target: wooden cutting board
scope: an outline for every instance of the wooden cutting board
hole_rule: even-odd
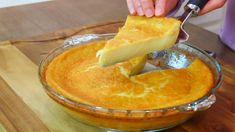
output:
[[[113,22],[81,28],[70,29],[48,34],[30,38],[31,39],[25,39],[10,41],[5,41],[0,43],[0,91],[1,89],[0,96],[0,131],[47,131],[70,132],[76,131],[83,132],[102,132],[103,130],[80,123],[69,115],[57,104],[46,95],[38,79],[38,65],[41,59],[47,55],[49,51],[63,44],[64,39],[74,35],[90,33],[105,33],[116,32],[118,28],[124,23],[121,22]],[[176,132],[175,131],[181,132],[183,131],[190,132],[197,132],[206,131],[204,132],[223,131],[228,132],[235,131],[235,67],[221,61],[224,79],[222,85],[216,94],[217,102],[209,109],[199,114],[187,122],[168,131]]]

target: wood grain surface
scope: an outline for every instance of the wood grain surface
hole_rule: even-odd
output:
[[[37,67],[41,59],[46,56],[49,51],[58,46],[63,44],[64,39],[76,34],[97,33],[103,33],[116,32],[118,28],[124,23],[120,22],[114,22],[99,24],[96,23],[118,20],[124,20],[128,13],[125,0],[100,0],[96,1],[92,0],[56,0],[48,2],[0,9],[0,40],[12,40],[10,41],[1,42],[0,47],[0,55],[1,59],[0,66],[1,71],[0,78],[0,132],[5,131],[11,132],[20,131],[27,131],[31,132],[40,131],[44,132],[49,131],[63,131],[66,127],[72,127],[68,129],[83,132],[94,132],[102,131],[75,121],[62,110],[52,101],[44,93],[37,79]],[[199,114],[189,121],[168,131],[177,132],[230,132],[235,131],[235,78],[235,53],[223,44],[219,39],[217,35],[197,27],[191,24],[187,24],[186,29],[190,34],[190,43],[204,49],[216,52],[222,66],[224,80],[221,87],[216,94],[217,100],[216,104],[210,109]],[[21,76],[16,73],[22,73],[21,68],[26,74]],[[81,28],[79,27],[92,24],[96,24],[92,26]],[[54,112],[62,115],[54,115],[47,115]],[[9,59],[8,54],[14,57]],[[39,101],[35,100],[34,95]],[[29,36],[36,36],[29,38]]]
[[[103,130],[88,126],[80,123],[68,115],[55,103],[45,94],[37,76],[38,65],[41,59],[47,55],[51,50],[63,44],[65,39],[74,35],[92,33],[103,33],[116,32],[118,28],[124,23],[121,22],[110,22],[82,28],[74,28],[34,37],[27,39],[22,39],[11,41],[5,41],[0,44],[0,59],[3,63],[0,64],[0,88],[2,92],[0,92],[0,109],[2,112],[0,115],[0,121],[5,130],[12,131],[66,131],[93,132],[103,131]],[[221,132],[230,132],[235,131],[235,87],[235,66],[220,60],[222,67],[224,79],[222,85],[216,94],[217,102],[209,109],[199,114],[187,122],[167,131],[176,132],[212,132],[216,131]],[[199,40],[203,40],[202,35],[191,35],[193,36],[189,42],[199,43],[197,46],[201,47],[200,43]],[[194,33],[201,34],[201,30],[188,24],[189,29],[194,31]],[[224,58],[223,54],[218,54],[219,58]],[[209,39],[213,42],[213,37]],[[207,43],[210,44],[209,40]]]
[[[72,118],[65,112],[61,109],[59,105],[53,102],[46,94],[42,86],[39,81],[38,76],[38,67],[29,59],[21,52],[14,46],[9,43],[1,43],[0,48],[0,58],[4,63],[0,63],[0,75],[10,88],[25,104],[15,103],[17,99],[5,94],[1,96],[3,100],[2,102],[7,104],[4,106],[10,105],[18,110],[16,111],[12,111],[7,107],[1,107],[1,109],[9,119],[13,119],[11,120],[15,123],[13,124],[18,131],[49,131],[47,130],[56,131],[63,131],[63,132],[67,131],[71,132],[82,131],[99,131],[91,127],[89,128],[82,124],[77,122],[76,120]],[[22,119],[15,122],[15,117],[17,119],[18,116]],[[18,111],[22,113],[20,116],[18,113]],[[31,124],[34,124],[35,128],[32,127]],[[26,108],[23,106],[26,105]]]
[[[51,1],[34,4],[5,8],[0,9],[0,41],[6,40],[10,40],[18,38],[24,38],[34,36],[67,28],[79,27],[91,24],[94,24],[102,22],[111,21],[124,20],[128,14],[128,10],[126,4],[126,0],[66,0],[55,0]]]

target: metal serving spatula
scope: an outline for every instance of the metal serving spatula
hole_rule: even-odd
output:
[[[179,43],[170,49],[162,51],[158,51],[154,52],[148,54],[148,58],[151,60],[159,60],[160,57],[162,62],[160,66],[161,68],[164,67],[169,68],[169,67],[178,69],[179,68],[183,68],[187,67],[190,63],[191,62],[187,55],[182,52],[177,50],[179,46],[184,45],[178,42],[184,42],[188,40],[189,36],[189,35],[184,29],[184,25],[187,20],[192,16],[197,16],[199,12],[206,4],[209,0],[188,0],[190,1],[186,4],[184,13],[181,16],[177,17],[182,23],[181,22],[180,32],[176,43]],[[149,66],[151,66],[152,67],[147,69],[156,69],[156,66],[154,65],[149,64]],[[214,56],[214,53],[206,51],[209,55]],[[161,59],[164,58],[166,59]]]
[[[189,36],[189,35],[184,29],[184,25],[185,23],[188,19],[189,18],[194,15],[195,16],[197,16],[199,12],[206,4],[209,0],[188,0],[190,1],[186,4],[184,13],[181,16],[177,17],[182,23],[181,22],[180,32],[178,37],[177,42],[184,42],[188,40]]]

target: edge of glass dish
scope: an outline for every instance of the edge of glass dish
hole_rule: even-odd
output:
[[[87,110],[105,112],[111,113],[115,113],[115,112],[124,114],[125,117],[129,115],[134,118],[136,113],[137,118],[141,112],[142,113],[141,115],[145,116],[149,113],[154,113],[158,112],[165,113],[158,116],[160,116],[171,113],[176,110],[180,112],[193,112],[207,109],[208,108],[214,103],[216,99],[214,94],[216,91],[220,86],[222,81],[222,77],[220,65],[218,62],[204,51],[194,46],[192,46],[186,43],[180,43],[195,49],[196,49],[210,59],[214,64],[216,68],[216,70],[219,74],[218,78],[215,82],[215,84],[213,88],[206,94],[202,97],[189,103],[187,103],[175,106],[156,109],[134,110],[115,109],[97,106],[83,103],[75,101],[66,97],[65,97],[52,88],[48,85],[47,84],[44,78],[44,72],[46,67],[50,61],[50,57],[54,58],[54,57],[58,55],[59,54],[53,55],[60,50],[64,51],[65,50],[74,46],[96,40],[103,40],[112,38],[117,33],[111,33],[107,34],[90,34],[80,35],[74,36],[64,41],[64,45],[57,48],[52,51],[40,62],[39,69],[39,78],[43,86],[47,93],[53,96],[53,100],[55,97],[58,102],[64,102],[67,104],[77,107],[81,107],[86,109]]]

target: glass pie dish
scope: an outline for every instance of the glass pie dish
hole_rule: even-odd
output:
[[[179,105],[175,106],[157,109],[133,110],[115,109],[97,106],[84,103],[76,101],[72,99],[66,97],[61,94],[53,88],[49,86],[45,78],[45,71],[49,63],[57,56],[71,48],[94,41],[103,40],[107,40],[113,38],[115,34],[111,33],[109,34],[88,34],[75,36],[64,41],[64,45],[52,51],[46,58],[41,61],[39,68],[39,77],[42,84],[46,92],[50,97],[64,108],[69,113],[80,121],[87,124],[109,130],[120,131],[141,131],[158,130],[162,130],[170,128],[180,124],[192,117],[196,113],[208,109],[211,105],[215,103],[216,99],[214,94],[221,84],[222,76],[220,66],[216,60],[204,51],[190,45],[186,43],[178,43],[173,47],[169,49],[159,52],[154,52],[148,55],[148,63],[158,63],[158,68],[162,69],[177,68],[182,68],[186,67],[191,63],[194,58],[199,58],[209,66],[214,76],[214,85],[209,92],[202,97],[189,103]]]

